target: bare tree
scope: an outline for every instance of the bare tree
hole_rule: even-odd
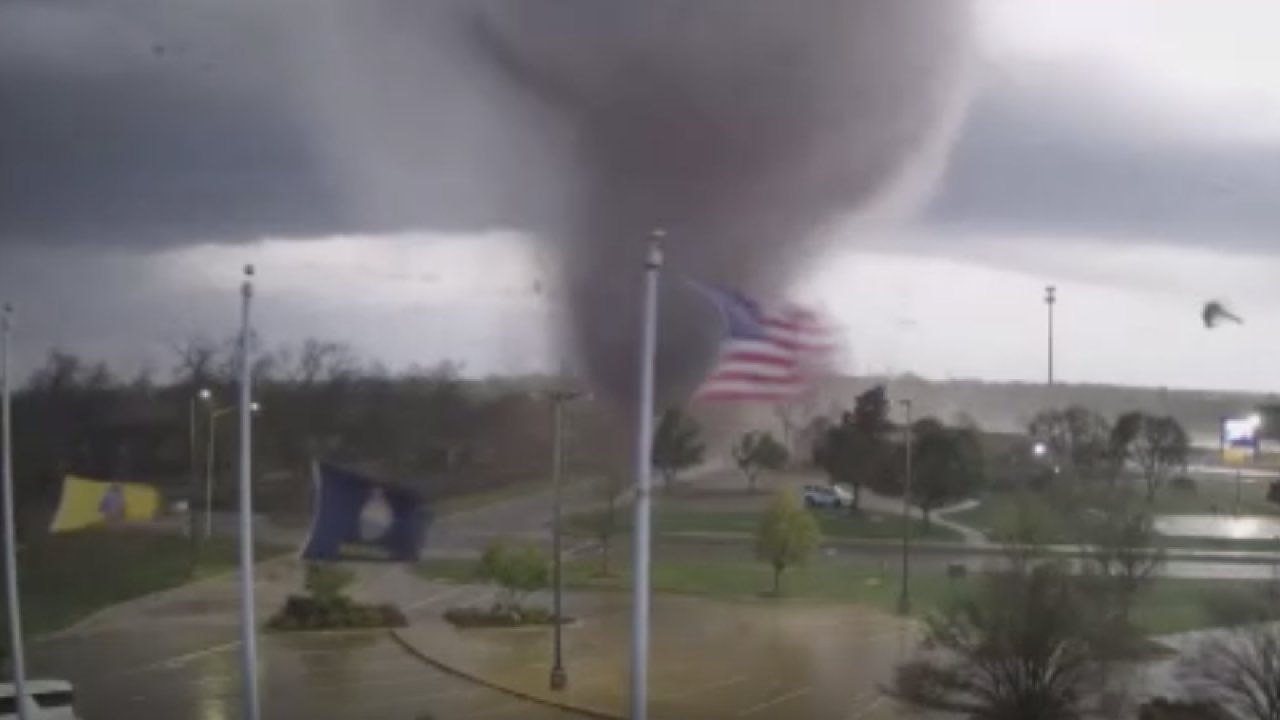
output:
[[[1215,703],[1239,720],[1280,720],[1280,624],[1259,624],[1234,629],[1213,631],[1180,660],[1178,675],[1192,695],[1198,699]]]
[[[1094,651],[1086,602],[1068,571],[1054,562],[1012,566],[1008,572],[984,575],[976,593],[962,598],[941,614],[928,619],[923,655],[898,667],[889,693],[920,708],[965,714],[977,720],[1065,720],[1081,717],[1103,686],[1102,663]]]
[[[173,344],[172,348],[176,356],[174,374],[178,381],[193,387],[204,385],[212,381],[216,374],[216,369],[220,363],[220,352],[216,343],[201,337],[191,337]]]
[[[1149,585],[1155,574],[1165,561],[1164,549],[1156,546],[1157,535],[1152,517],[1146,512],[1133,512],[1122,505],[1107,513],[1089,529],[1088,567],[1096,580],[1100,581],[1104,595],[1109,600],[1110,618],[1117,631],[1127,635],[1131,631],[1130,617],[1133,604],[1139,593]]]

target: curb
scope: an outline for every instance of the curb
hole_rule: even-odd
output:
[[[626,720],[625,716],[569,703],[551,700],[533,693],[520,690],[498,683],[444,662],[424,652],[403,637],[400,629],[392,629],[388,632],[392,639],[408,653],[427,664],[456,677],[519,699],[560,710],[573,713],[598,720]]]
[[[1165,560],[1175,562],[1221,562],[1235,564],[1263,564],[1268,565],[1280,563],[1280,553],[1262,551],[1194,550],[1182,548],[1165,548]],[[998,556],[1006,553],[1006,548],[994,543],[982,545],[960,543],[914,542],[910,545],[913,551],[947,553],[959,555],[988,556]],[[753,537],[746,533],[710,532],[676,532],[658,535],[654,542],[704,542],[734,544],[753,541]],[[857,549],[871,549],[880,550],[901,548],[901,539],[885,540],[866,538],[851,538],[829,537],[824,539],[824,546]],[[1080,547],[1056,545],[1050,545],[1043,548],[1046,553],[1066,557],[1083,557],[1088,555],[1087,550]]]

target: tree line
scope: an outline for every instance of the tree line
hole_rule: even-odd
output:
[[[415,485],[430,497],[442,497],[544,473],[550,460],[550,405],[541,392],[546,382],[465,379],[454,362],[393,372],[342,343],[311,339],[255,353],[253,398],[260,410],[254,414],[255,491],[265,502],[264,509],[304,510],[312,460],[322,458],[356,465],[378,475]],[[170,370],[162,381],[150,370],[125,379],[106,364],[54,349],[14,394],[14,462],[20,506],[44,511],[56,503],[62,477],[70,472],[94,478],[143,481],[159,485],[172,497],[203,501],[191,488],[210,469],[216,478],[230,476],[235,453],[236,354],[231,343],[189,339],[174,346]],[[570,408],[571,462],[580,469],[609,462],[625,433],[616,433],[607,414],[590,403],[576,403]],[[230,504],[233,483],[216,483],[215,504]]]

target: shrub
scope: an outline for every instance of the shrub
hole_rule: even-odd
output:
[[[499,538],[488,545],[476,568],[477,576],[496,584],[502,590],[499,603],[518,608],[528,594],[546,588],[549,582],[549,562],[543,550],[535,544],[513,544]]]
[[[1170,482],[1170,487],[1177,492],[1187,494],[1196,494],[1197,488],[1194,479],[1187,475],[1183,474],[1174,477]]]
[[[489,608],[467,607],[451,608],[444,613],[445,620],[460,628],[490,628],[513,627],[536,625],[551,625],[554,621],[554,615],[548,610],[540,607],[526,608],[498,604]]]
[[[305,587],[312,597],[319,601],[334,601],[344,598],[346,589],[354,582],[355,576],[351,570],[334,564],[326,563],[309,563],[306,568]]]

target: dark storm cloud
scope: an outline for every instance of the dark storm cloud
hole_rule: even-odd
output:
[[[0,241],[43,244],[70,242],[158,245],[417,228],[471,229],[517,219],[519,203],[503,204],[492,189],[511,174],[483,152],[487,139],[467,130],[494,109],[473,98],[454,99],[482,69],[456,44],[436,42],[439,35],[462,35],[454,3],[422,3],[420,11],[377,2],[348,10],[337,3],[313,3],[186,0],[4,0],[0,10]],[[416,130],[416,141],[391,149],[374,124],[334,138],[334,109],[349,101],[365,104],[352,110],[373,117],[415,111],[401,121]],[[363,152],[385,163],[395,184],[414,188],[395,204],[364,202],[378,184],[353,172],[340,153]],[[416,35],[382,38],[360,35],[362,13],[381,17],[375,28],[398,26]],[[390,49],[402,48],[412,36],[424,49],[387,78]],[[354,30],[328,44],[328,29],[348,22]],[[417,113],[426,97],[432,98],[436,115]],[[485,174],[498,178],[485,187],[475,179]]]
[[[976,98],[952,156],[951,162],[925,220],[946,230],[1092,237],[1098,240],[1131,240],[1218,248],[1280,250],[1275,234],[1280,221],[1280,146],[1221,139],[1207,131],[1200,137],[1124,121],[1125,109],[1109,107],[1105,96],[1083,81],[1063,83],[1061,78],[1043,74],[1036,83],[996,84]]]

